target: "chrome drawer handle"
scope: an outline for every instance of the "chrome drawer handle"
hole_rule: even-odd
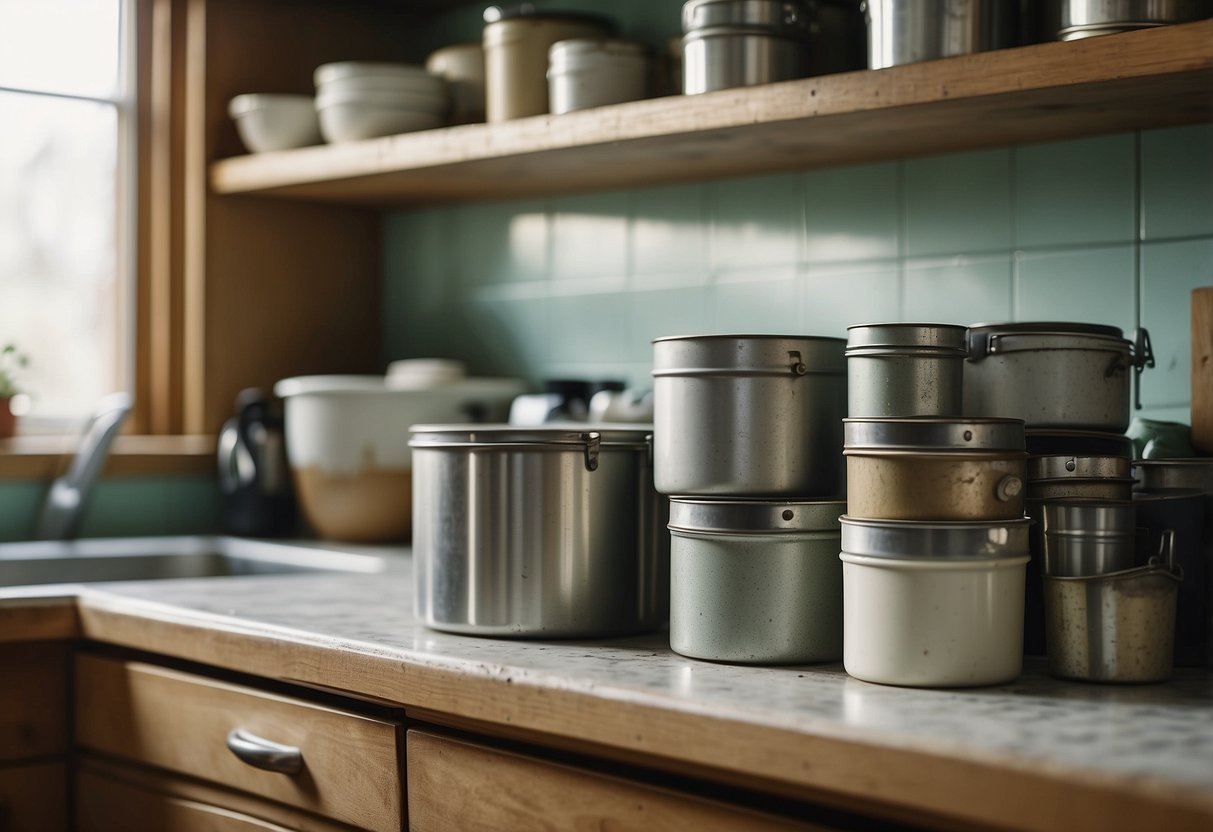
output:
[[[254,767],[268,771],[292,775],[300,773],[303,768],[303,755],[299,748],[276,743],[257,736],[243,729],[234,729],[227,734],[226,742],[227,748],[241,761]]]

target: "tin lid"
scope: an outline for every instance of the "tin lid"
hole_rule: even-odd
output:
[[[1028,555],[1028,533],[1031,520],[930,522],[857,519],[845,515],[840,518],[842,552],[854,555],[890,558],[927,558],[945,560],[1005,558]]]
[[[1205,493],[1213,493],[1213,457],[1205,458],[1183,458],[1136,460],[1132,461],[1132,470],[1140,480],[1139,488],[1143,491],[1195,490]]]
[[[810,14],[806,4],[797,0],[689,0],[683,4],[681,15],[682,29],[684,34],[707,28],[730,27],[752,30],[767,30],[773,32],[794,32],[807,33],[811,25]]]
[[[1101,350],[1129,354],[1134,345],[1124,337],[1121,329],[1113,326],[1082,323],[1052,322],[1017,322],[1013,323],[983,323],[969,327],[967,338],[968,360],[979,361],[990,355],[1029,350],[1057,349]]]
[[[1033,456],[1029,458],[1027,470],[1028,481],[1084,479],[1116,479],[1123,480],[1130,477],[1130,460],[1126,457],[1103,455],[1061,455]]]
[[[966,328],[958,325],[919,323],[881,323],[849,326],[846,354],[850,356],[895,353],[911,353],[922,351],[963,357],[966,353]]]
[[[501,424],[419,424],[411,427],[412,437],[408,445],[415,448],[520,448],[525,446],[540,450],[560,450],[564,448],[581,448],[593,440],[603,447],[646,448],[653,429],[651,425],[617,424],[529,426]]]
[[[1136,508],[1131,501],[1070,499],[1057,501],[1047,500],[1043,502],[1043,531],[1047,535],[1094,537],[1111,536],[1133,536],[1136,529]]]
[[[647,49],[643,44],[633,41],[615,38],[573,38],[558,41],[552,44],[548,51],[550,68],[558,70],[571,68],[579,62],[600,58],[641,60],[647,57]]]
[[[936,452],[968,451],[1025,453],[1024,421],[1018,419],[988,418],[903,417],[899,418],[844,418],[844,453],[862,450]]]
[[[752,334],[723,334],[695,336],[671,336],[654,339],[654,377],[677,376],[785,376],[791,378],[816,374],[846,375],[845,340],[831,337]]]
[[[708,533],[714,532],[738,535],[819,532],[838,532],[840,518],[846,511],[846,501],[830,501],[732,500],[682,497],[672,497],[670,501],[669,529],[677,531]]]
[[[547,9],[537,10],[532,3],[525,2],[507,6],[490,5],[484,9],[482,16],[486,25],[502,22],[522,19],[555,20],[601,26],[608,30],[614,31],[616,24],[609,16],[574,10]]]

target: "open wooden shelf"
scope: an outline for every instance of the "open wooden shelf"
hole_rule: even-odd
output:
[[[210,173],[212,188],[223,195],[243,193],[355,204],[394,204],[518,197],[607,188],[618,188],[876,160],[1213,120],[1213,20],[1063,43],[1051,43],[872,71],[863,71],[704,94],[640,101],[557,116],[540,116],[491,125],[467,125],[356,142],[232,158],[214,163]]]

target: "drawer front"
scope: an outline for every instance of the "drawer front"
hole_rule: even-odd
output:
[[[173,832],[351,832],[352,828],[252,797],[244,796],[222,789],[127,767],[85,763],[75,777],[76,832],[147,832],[152,829]]]
[[[0,768],[0,829],[4,832],[67,832],[68,787],[65,764],[60,763],[6,767]]]
[[[85,655],[76,657],[76,734],[80,746],[222,784],[377,832],[392,832],[402,827],[402,789],[399,765],[399,726],[389,722],[150,664]],[[296,774],[263,770],[244,761],[228,748],[229,734],[235,730],[300,751],[303,766]]]
[[[67,645],[61,642],[44,642],[0,645],[0,742],[0,762],[65,753],[67,749],[68,701],[67,673],[68,663]]]
[[[534,832],[540,830],[595,829],[642,832],[695,830],[699,832],[735,832],[745,830],[821,829],[730,805],[632,781],[412,729],[407,733],[408,811],[411,832],[470,832],[477,830],[500,832]]]

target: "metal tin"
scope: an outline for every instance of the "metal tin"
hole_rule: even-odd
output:
[[[1134,480],[1130,475],[1130,461],[1127,457],[1063,455],[1030,456],[1028,464],[1027,498],[1051,500],[1078,498],[1108,500],[1129,500]]]
[[[1077,577],[1046,576],[1044,581],[1048,663],[1050,673],[1062,678],[1101,682],[1136,683],[1163,681],[1171,677],[1174,645],[1178,587],[1184,576],[1167,554],[1163,561],[1142,567],[1095,576]]]
[[[1135,564],[1137,533],[1136,511],[1132,502],[1061,501],[1043,503],[1044,575],[1059,577],[1079,577],[1103,574],[1132,568]]]
[[[718,27],[707,29],[698,29],[683,36],[683,93],[689,95],[724,89],[764,84],[807,77],[811,67],[809,50],[805,41],[771,34],[761,30],[735,27]]]
[[[998,416],[1022,418],[1027,426],[1117,432],[1122,433],[1128,427],[1130,407],[1130,367],[1138,374],[1155,362],[1147,331],[1139,329],[1136,344],[1124,339],[1118,327],[1054,322],[974,325],[968,332],[968,355],[964,371],[964,413],[976,416]]]
[[[558,114],[641,99],[646,96],[649,71],[649,63],[645,47],[639,43],[618,39],[596,38],[583,38],[559,41],[550,47],[548,72],[550,112]]]
[[[958,416],[962,413],[963,364],[966,352],[964,327],[944,324],[872,324],[848,327],[847,350],[849,414],[853,417]]]
[[[810,17],[808,7],[802,2],[790,2],[786,0],[689,0],[683,4],[681,15],[682,30],[684,34],[703,29],[723,27],[750,28],[790,37],[796,37],[807,33],[810,27]]]
[[[1174,490],[1196,490],[1206,494],[1213,494],[1213,457],[1146,460],[1133,460],[1132,471],[1138,481],[1135,491],[1158,492]]]
[[[938,560],[1003,559],[1027,555],[1029,521],[1025,519],[993,522],[960,521],[950,522],[934,522],[871,520],[844,515],[840,518],[842,550],[849,554],[878,558],[934,559]]]
[[[714,335],[662,338],[654,340],[654,473],[657,490],[664,494],[739,497],[832,498],[842,494],[842,424],[846,403],[845,344],[841,339],[766,335]]]
[[[672,650],[684,655],[708,660],[763,664],[835,661],[842,657],[842,566],[838,556],[840,533],[838,519],[846,508],[843,502],[734,501],[709,499],[673,498],[670,507],[671,557],[670,639]]]
[[[865,4],[868,19],[869,67],[874,69],[983,51],[1016,45],[1018,4],[1009,0],[868,0]]]
[[[520,428],[512,426],[422,425],[413,427],[414,541],[416,616],[433,629],[481,635],[571,637],[618,635],[652,629],[664,623],[668,602],[668,504],[653,491],[648,429],[626,426]]]
[[[846,419],[844,425],[848,510],[850,516],[874,519],[940,521],[984,521],[1010,520],[1022,518],[1027,455],[1023,448],[1023,425],[1016,420],[980,419],[906,418],[902,419]]]
[[[1060,4],[1060,27],[1057,33],[1058,40],[1065,41],[1154,27],[1200,19],[1213,15],[1213,5],[1206,0],[1063,0]]]

